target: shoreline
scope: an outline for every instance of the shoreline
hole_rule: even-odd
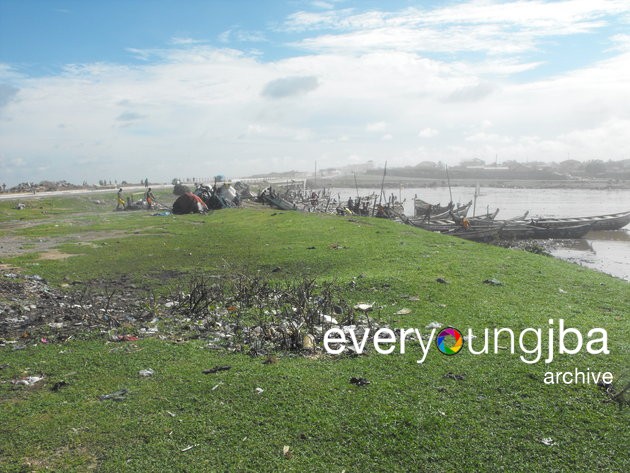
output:
[[[630,180],[615,181],[607,179],[595,180],[530,180],[508,179],[450,179],[450,186],[455,187],[474,187],[478,184],[483,187],[504,188],[577,189],[602,190],[620,190],[630,189]],[[307,187],[345,187],[354,188],[356,184],[360,187],[371,187],[380,188],[383,180],[383,176],[373,175],[360,175],[355,178],[351,176],[328,177],[315,180],[307,178]],[[425,187],[429,188],[438,187],[448,187],[448,179],[416,178],[391,175],[386,175],[383,187],[387,188],[410,187]],[[290,182],[291,178],[286,180]]]

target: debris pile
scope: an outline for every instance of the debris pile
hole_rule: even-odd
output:
[[[268,355],[276,351],[321,352],[324,335],[329,328],[335,327],[362,335],[369,328],[376,329],[380,326],[368,316],[372,304],[352,304],[340,297],[343,289],[332,282],[319,283],[309,278],[291,282],[272,281],[265,276],[240,274],[226,276],[198,275],[190,277],[187,286],[179,284],[178,290],[165,297],[156,297],[150,289],[139,287],[122,277],[117,281],[65,284],[65,291],[50,287],[41,277],[6,273],[0,275],[0,344],[12,344],[16,348],[29,341],[48,343],[62,342],[73,337],[105,337],[112,342],[127,342],[149,337],[177,340],[203,339],[208,341],[208,348],[249,353],[255,355]]]

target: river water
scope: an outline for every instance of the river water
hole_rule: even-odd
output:
[[[488,209],[492,211],[500,209],[497,219],[504,219],[522,215],[528,210],[530,219],[538,216],[555,217],[580,217],[616,213],[630,210],[630,190],[529,189],[481,188],[476,204],[476,214],[483,213]],[[591,231],[584,238],[576,240],[557,240],[547,245],[554,256],[604,272],[625,280],[630,281],[630,225],[619,231]],[[451,200],[448,187],[424,188],[390,188],[385,189],[385,196],[393,194],[400,200],[404,202],[405,214],[413,216],[413,200],[415,195],[428,203],[446,205]],[[456,203],[466,203],[472,199],[476,190],[472,187],[452,187],[452,200]],[[357,195],[357,190],[346,188],[340,189],[336,188],[331,191],[335,197],[338,193],[344,201]],[[380,190],[359,188],[359,195],[365,196]]]

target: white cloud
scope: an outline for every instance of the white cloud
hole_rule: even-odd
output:
[[[608,51],[613,51],[630,52],[630,34],[617,34],[610,37],[610,41],[614,44]]]
[[[428,127],[423,129],[419,132],[418,136],[424,138],[430,138],[435,136],[439,134],[439,131],[433,128]]]
[[[357,54],[377,50],[393,50],[415,52],[482,52],[497,55],[522,53],[535,50],[540,40],[551,37],[589,33],[602,28],[608,24],[610,17],[630,12],[630,6],[625,0],[607,0],[595,2],[582,0],[567,0],[558,2],[530,1],[523,0],[507,2],[471,1],[433,9],[410,8],[394,12],[377,11],[359,12],[349,9],[318,12],[297,12],[289,16],[283,27],[288,31],[306,31],[331,30],[335,32],[311,36],[294,42],[294,46],[313,51]]]
[[[626,7],[626,2],[609,1],[591,2],[574,0],[559,2],[472,2],[434,9],[360,13],[317,6],[321,11],[290,16],[285,27],[308,32],[308,37],[295,43],[312,51],[272,62],[237,49],[211,47],[190,38],[174,38],[170,47],[128,50],[144,62],[132,65],[100,63],[67,65],[60,73],[32,78],[0,63],[0,136],[4,166],[12,164],[7,179],[30,180],[49,178],[84,180],[144,178],[149,161],[152,179],[223,174],[232,176],[291,169],[310,170],[315,160],[321,168],[371,160],[396,165],[412,165],[428,158],[450,163],[474,156],[483,158],[561,160],[568,154],[579,159],[627,159],[630,123],[630,49],[626,49],[628,34],[615,34],[609,40],[618,47],[607,52],[607,58],[555,76],[513,79],[512,74],[534,70],[544,64],[534,54],[544,38],[593,31]],[[222,38],[231,45],[240,40],[236,26]],[[476,51],[484,54],[457,56],[457,51]],[[48,174],[35,175],[38,168],[46,168]]]
[[[171,38],[170,43],[174,45],[188,45],[205,44],[208,42],[205,40],[200,40],[192,38],[186,37],[175,37]]]
[[[380,122],[376,122],[368,123],[365,128],[367,132],[379,132],[383,131],[387,129],[387,123],[383,121],[378,121]]]

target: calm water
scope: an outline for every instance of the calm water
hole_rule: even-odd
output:
[[[482,213],[489,209],[493,211],[499,207],[498,219],[511,218],[529,212],[529,217],[543,216],[552,217],[574,217],[607,214],[630,210],[630,190],[614,190],[528,189],[481,188],[481,196],[477,198],[476,213]],[[619,231],[598,231],[588,233],[585,238],[577,240],[557,240],[551,248],[554,256],[605,272],[614,276],[630,281],[630,225]],[[387,196],[392,194],[404,201],[405,213],[413,216],[413,199],[415,195],[428,202],[446,205],[450,200],[448,188],[388,188],[384,190]],[[474,187],[454,187],[452,190],[453,202],[466,203],[472,199],[475,191]],[[343,200],[356,195],[356,189],[334,189],[333,194],[340,194]],[[359,188],[359,194],[363,196],[379,190]]]

